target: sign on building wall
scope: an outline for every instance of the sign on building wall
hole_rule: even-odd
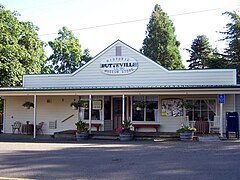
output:
[[[182,100],[183,99],[163,99],[162,102],[162,116],[181,116],[183,115]]]
[[[116,56],[117,57],[112,57],[105,59],[101,61],[100,66],[101,71],[105,74],[112,75],[123,75],[130,74],[134,72],[138,69],[138,63],[135,59],[130,57]]]

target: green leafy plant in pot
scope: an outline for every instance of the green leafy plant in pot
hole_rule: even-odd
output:
[[[139,111],[146,107],[146,105],[144,101],[138,101],[133,103],[133,107],[136,108],[137,111]]]
[[[23,106],[27,109],[30,109],[31,107],[34,108],[34,104],[32,102],[28,101],[27,101],[21,105]]]
[[[79,120],[79,121],[75,123],[77,131],[76,129],[76,138],[78,141],[81,140],[88,139],[89,135],[89,134],[88,130],[86,126],[86,122],[85,122],[81,120]]]
[[[186,110],[192,109],[193,105],[194,104],[190,101],[184,101],[183,100],[182,105]]]
[[[180,136],[180,140],[184,141],[193,140],[193,136],[195,131],[196,133],[196,128],[193,128],[185,125],[181,125],[181,127],[177,130],[177,134],[178,132]]]
[[[129,120],[125,120],[123,124],[122,125],[122,130],[119,134],[119,139],[122,141],[127,141],[132,140],[134,136],[133,131],[129,128],[131,128],[132,122]]]
[[[81,100],[77,101],[73,101],[70,105],[74,110],[78,110],[76,109],[83,107],[83,101],[79,101]]]

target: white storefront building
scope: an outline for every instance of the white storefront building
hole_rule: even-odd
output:
[[[44,134],[51,134],[62,131],[75,129],[75,123],[79,118],[87,122],[92,131],[96,130],[103,131],[110,131],[119,128],[124,120],[131,120],[136,131],[176,132],[182,123],[195,126],[198,121],[205,122],[199,125],[198,131],[210,131],[211,124],[215,121],[221,122],[222,132],[224,132],[225,124],[225,112],[232,111],[240,112],[240,88],[237,84],[235,69],[216,69],[194,70],[177,70],[169,71],[121,41],[119,39],[101,52],[85,65],[72,74],[55,74],[23,75],[23,87],[4,87],[0,88],[0,95],[4,100],[3,133],[12,133],[12,124],[18,120],[24,125],[27,121],[34,125],[44,121],[43,130]],[[86,108],[82,108],[78,111],[74,110],[70,107],[71,102],[83,100]],[[225,101],[222,107],[218,104],[218,94],[225,94]],[[26,109],[21,105],[26,101],[30,101],[34,103],[34,108]],[[192,107],[186,109],[182,104],[189,103]],[[137,108],[137,104],[143,104],[141,108]],[[34,127],[34,136],[36,131]]]

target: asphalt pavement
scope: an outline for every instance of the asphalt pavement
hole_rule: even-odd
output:
[[[173,179],[182,180],[206,180],[236,180],[240,178],[240,141],[202,142],[185,142],[177,141],[169,142],[137,141],[123,142],[117,141],[95,140],[88,140],[81,142],[23,142],[0,142],[0,179],[7,178],[49,179],[112,179],[116,180],[129,179],[158,179],[169,180]]]

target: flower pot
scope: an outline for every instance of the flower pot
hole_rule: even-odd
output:
[[[120,133],[119,136],[120,141],[129,141],[133,140],[134,135],[131,133]]]
[[[78,108],[74,106],[72,106],[73,111],[74,110],[77,110]]]
[[[137,112],[138,111],[141,111],[143,109],[140,107],[136,107]]]
[[[193,140],[193,138],[194,132],[182,132],[184,133],[180,133],[180,140],[183,141],[189,141]]]
[[[76,132],[76,137],[77,141],[85,140],[88,139],[89,135],[89,132],[88,131],[84,131],[82,132]]]

